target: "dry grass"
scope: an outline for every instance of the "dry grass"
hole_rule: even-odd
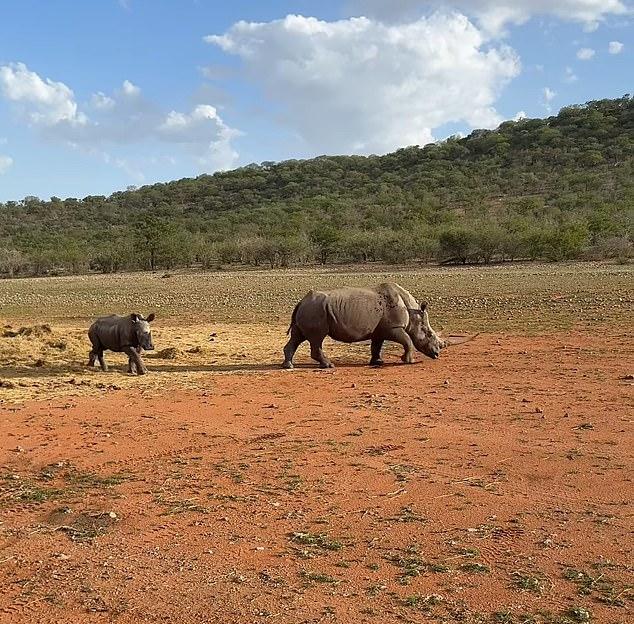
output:
[[[0,403],[36,398],[96,393],[130,387],[151,391],[170,386],[197,388],[207,386],[209,373],[263,371],[279,365],[290,313],[296,301],[310,288],[330,288],[342,285],[369,285],[393,279],[431,303],[433,325],[455,333],[474,331],[542,334],[555,330],[624,324],[631,306],[632,267],[592,263],[564,265],[515,265],[499,267],[484,267],[369,270],[306,270],[202,273],[196,272],[178,273],[169,279],[150,273],[49,278],[0,281]],[[89,347],[86,331],[91,319],[101,314],[156,311],[154,337],[158,352],[145,355],[150,374],[142,378],[125,374],[127,358],[119,354],[106,354],[112,367],[110,373],[85,368]],[[327,347],[335,358],[345,355],[347,361],[365,362],[368,347],[332,344]],[[298,355],[298,362],[309,362],[305,348]]]
[[[455,324],[458,328],[515,328],[536,330],[549,327],[539,320],[543,313],[566,322],[581,320],[585,322],[606,321],[625,314],[631,293],[632,266],[586,263],[583,264],[515,265],[483,267],[419,268],[311,269],[278,271],[194,272],[177,273],[169,279],[162,279],[160,273],[143,273],[15,280],[0,280],[1,315],[7,319],[86,320],[102,314],[135,310],[146,313],[154,309],[161,321],[175,319],[184,324],[235,323],[257,324],[264,321],[285,324],[296,301],[311,288],[325,289],[344,285],[363,286],[389,280],[396,280],[417,296],[430,301],[436,321]]]

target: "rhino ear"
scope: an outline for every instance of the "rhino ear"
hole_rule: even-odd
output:
[[[425,311],[428,307],[428,303],[425,301],[421,301],[419,305],[420,305],[420,307],[421,311]]]
[[[137,313],[133,313],[130,315],[133,322],[135,323],[139,321],[141,317],[141,315]]]
[[[147,316],[146,321],[151,323],[155,318],[155,313],[150,313],[148,317]]]

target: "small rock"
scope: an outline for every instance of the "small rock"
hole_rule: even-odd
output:
[[[112,511],[111,510],[108,514],[108,516],[112,519],[117,519],[117,517],[118,517],[116,513]]]

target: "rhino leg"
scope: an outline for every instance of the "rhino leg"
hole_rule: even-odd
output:
[[[108,371],[108,367],[105,361],[104,354],[103,350],[100,350],[97,354],[98,359],[100,364],[100,366],[103,372],[107,372]]]
[[[138,375],[142,375],[147,373],[147,369],[144,364],[137,350],[131,347],[128,347],[123,351],[128,355],[130,364],[129,367],[129,371],[134,366]]]
[[[300,330],[294,325],[291,328],[291,333],[290,338],[284,348],[284,354],[285,358],[282,367],[285,369],[293,369],[293,358],[297,349],[306,339]]]
[[[128,373],[133,374],[137,374],[138,369],[137,365],[136,360],[129,356],[128,363]],[[136,347],[136,351],[139,355],[140,357],[141,351],[141,347]]]
[[[382,338],[373,338],[371,344],[371,355],[370,366],[380,366],[384,364],[383,360],[381,358],[381,352],[384,341]]]
[[[414,361],[415,348],[410,337],[403,328],[390,328],[384,335],[384,339],[401,344],[404,348],[404,353],[400,360],[407,364],[412,364]]]
[[[92,346],[89,356],[89,360],[88,365],[90,367],[94,366],[96,358],[98,358],[101,368],[104,372],[108,370],[108,368],[105,362],[103,354],[104,350],[102,345],[98,338],[92,332],[89,332],[89,336]]]
[[[323,336],[322,338],[310,340],[311,352],[311,358],[319,363],[320,368],[334,368],[334,366],[324,353],[322,346],[323,340]]]

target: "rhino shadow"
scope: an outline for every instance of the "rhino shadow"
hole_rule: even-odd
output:
[[[29,379],[81,376],[82,379],[90,379],[96,382],[102,379],[111,381],[120,376],[129,376],[126,365],[122,364],[112,365],[108,372],[102,372],[97,368],[91,369],[81,364],[51,364],[38,367],[28,366],[0,366],[0,380]],[[189,373],[258,372],[283,371],[280,362],[275,363],[213,364],[179,364],[175,363],[151,364],[148,374],[157,373]],[[367,361],[348,361],[338,361],[336,369],[376,368],[380,367],[369,367]],[[308,370],[321,371],[317,364],[309,362],[296,363],[296,370]],[[401,362],[397,360],[393,362],[387,362],[379,368],[389,368],[397,366],[403,366]],[[424,364],[422,360],[416,364]],[[286,375],[293,373],[284,371]]]

